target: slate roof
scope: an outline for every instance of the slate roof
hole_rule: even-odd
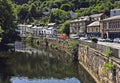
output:
[[[91,17],[99,17],[103,15],[103,13],[99,13],[101,14],[95,14],[89,16]]]
[[[114,20],[120,19],[120,15],[116,16],[113,16],[105,19],[102,21]]]
[[[92,22],[92,23],[87,26],[89,27],[96,26],[100,26],[100,22],[98,21],[94,21],[96,22]]]

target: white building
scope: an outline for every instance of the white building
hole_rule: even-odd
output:
[[[56,28],[53,27],[55,27],[55,23],[51,23],[47,26],[39,26],[33,25],[35,26],[31,25],[24,25],[22,24],[18,25],[18,30],[17,30],[20,34],[21,37],[25,37],[29,35],[30,34],[32,34],[34,36],[39,36],[37,37],[43,36],[56,34],[57,30],[56,32]]]
[[[48,27],[46,30],[46,35],[52,35],[56,34],[56,29],[52,27]]]
[[[49,23],[48,26],[49,27],[57,28],[57,27],[56,23]]]
[[[116,16],[120,15],[120,9],[113,9],[110,11],[110,16],[113,17],[111,16]]]
[[[26,25],[20,24],[16,27],[18,27],[18,31],[20,36],[25,37],[30,33],[33,33],[32,29],[32,25]]]

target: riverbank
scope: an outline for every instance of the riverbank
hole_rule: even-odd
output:
[[[120,63],[117,62],[119,61],[115,61],[112,59],[114,58],[108,55],[112,53],[110,49],[105,49],[106,53],[103,53],[100,51],[90,47],[90,46],[80,42],[76,40],[72,40],[68,39],[64,40],[60,39],[45,39],[44,41],[43,39],[41,43],[41,40],[39,40],[40,44],[47,46],[45,47],[50,47],[54,49],[55,50],[61,51],[59,50],[61,50],[69,54],[72,60],[80,62],[81,66],[82,64],[83,66],[91,75],[96,81],[98,83],[119,83],[120,81],[120,73],[119,75],[120,71]],[[93,43],[92,46],[94,47],[96,44]]]
[[[98,79],[92,74],[91,70],[90,70],[81,62],[78,63],[82,66],[83,66],[83,67],[92,77],[95,81],[96,83],[100,83]]]

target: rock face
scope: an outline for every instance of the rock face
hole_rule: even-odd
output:
[[[80,63],[81,63],[88,68],[88,69],[95,77],[100,83],[120,83],[120,63],[119,63],[115,60],[112,58],[114,67],[113,69],[109,69],[106,71],[107,68],[104,66],[107,62],[108,64],[109,58],[105,57],[106,56],[102,53],[94,49],[90,48],[90,47],[86,49],[84,45],[79,45],[78,54],[78,59]]]

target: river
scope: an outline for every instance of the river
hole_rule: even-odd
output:
[[[15,45],[15,52],[0,52],[0,83],[95,83],[94,79],[90,76],[82,66],[77,63],[73,62],[72,58],[68,55],[63,52],[58,51],[56,50],[48,49],[44,49],[41,47],[40,46],[36,47],[32,47],[28,45],[25,45],[19,42],[18,41]]]

